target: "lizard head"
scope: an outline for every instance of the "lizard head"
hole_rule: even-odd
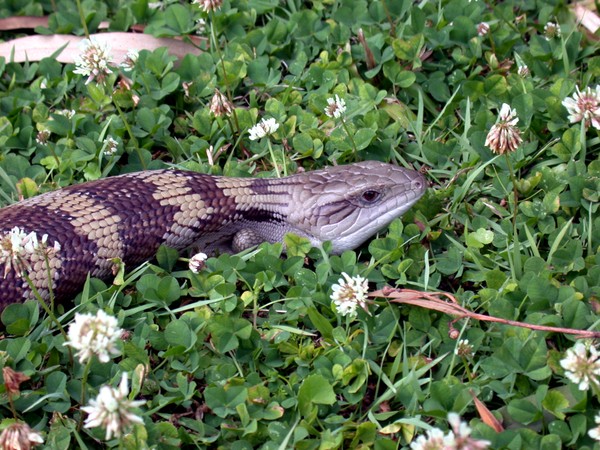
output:
[[[366,161],[348,165],[331,167],[321,170],[292,176],[298,188],[294,190],[293,201],[288,212],[288,220],[297,230],[298,234],[307,236],[315,246],[327,241],[331,241],[334,253],[339,254],[346,250],[356,248],[392,221],[406,212],[424,193],[427,187],[426,179],[418,172],[389,164],[373,161]]]

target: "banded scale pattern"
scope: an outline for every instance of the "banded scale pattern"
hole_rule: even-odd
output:
[[[289,231],[309,238],[314,245],[320,245],[326,240],[332,240],[335,253],[355,247],[409,208],[424,193],[426,181],[417,172],[383,163],[369,161],[298,174],[281,179],[229,178],[176,170],[143,171],[80,184],[41,195],[0,209],[0,271],[4,270],[4,277],[0,277],[0,306],[33,297],[30,284],[45,298],[49,298],[50,288],[56,299],[67,299],[79,292],[88,274],[106,280],[113,274],[114,258],[120,258],[128,269],[152,258],[161,244],[180,250],[193,246],[203,251],[238,251],[264,241],[277,242]],[[10,233],[16,226],[25,233],[35,232],[38,238],[47,235],[46,248],[52,251],[30,253],[22,261],[23,271],[11,266]]]

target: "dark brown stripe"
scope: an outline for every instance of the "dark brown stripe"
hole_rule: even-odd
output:
[[[243,211],[243,220],[248,221],[266,223],[268,222],[273,223],[281,223],[285,222],[285,218],[281,214],[271,211],[260,208],[251,207]]]
[[[223,221],[234,217],[237,209],[235,199],[225,195],[222,189],[216,185],[217,178],[193,172],[183,172],[188,178],[188,185],[191,189],[193,193],[201,194],[207,209],[212,207],[212,212],[206,218],[198,220],[198,225],[194,228],[199,234],[205,232],[215,231],[221,228]],[[203,213],[199,212],[197,217],[201,217]],[[192,245],[192,241],[187,245]]]

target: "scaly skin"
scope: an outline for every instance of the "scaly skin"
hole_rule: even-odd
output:
[[[217,177],[193,172],[173,170],[145,171],[79,184],[41,195],[0,209],[0,270],[4,270],[5,276],[0,278],[0,307],[32,297],[25,275],[44,299],[49,297],[48,280],[51,275],[53,295],[59,300],[71,297],[80,291],[88,275],[104,279],[111,278],[114,258],[120,258],[129,270],[153,257],[161,243],[181,251],[190,246],[206,251],[238,251],[265,241],[278,243],[289,232],[308,238],[315,247],[331,240],[334,254],[355,248],[409,209],[425,192],[427,182],[418,172],[375,161],[366,161],[273,179]],[[47,234],[44,251],[20,252],[16,259],[10,243],[10,231],[17,226],[26,233],[36,232],[38,239]]]

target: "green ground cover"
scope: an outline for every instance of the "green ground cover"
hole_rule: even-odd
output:
[[[0,342],[1,364],[31,378],[12,391],[5,372],[0,394],[1,428],[17,420],[40,432],[46,448],[192,448],[265,449],[420,448],[418,439],[434,426],[449,433],[448,413],[457,413],[472,429],[472,438],[489,441],[489,448],[598,448],[599,385],[595,341],[575,347],[575,336],[452,317],[439,311],[375,299],[355,315],[340,315],[332,301],[332,287],[345,274],[367,278],[370,292],[386,285],[428,292],[449,292],[469,311],[535,324],[596,331],[600,296],[600,155],[600,61],[596,37],[582,28],[564,2],[453,0],[435,2],[373,1],[225,0],[219,9],[205,11],[211,2],[164,1],[149,5],[146,0],[10,1],[0,3],[0,17],[49,15],[48,25],[36,28],[35,33],[83,35],[103,31],[125,31],[141,23],[148,34],[191,41],[203,52],[177,59],[166,48],[141,52],[130,68],[113,65],[90,81],[84,68],[47,58],[19,63],[0,60],[0,205],[77,182],[134,171],[175,166],[227,176],[273,176],[374,158],[425,171],[432,187],[412,210],[362,247],[335,257],[290,236],[286,256],[281,245],[261,245],[258,251],[209,258],[196,274],[171,249],[160,249],[155,262],[127,271],[120,286],[91,280],[72,304],[56,305],[57,318],[66,331],[76,313],[95,313],[100,309],[115,317],[125,334],[104,363],[95,356],[80,363],[57,326],[34,301],[3,311],[4,337]],[[123,396],[144,403],[129,405],[140,420],[106,440],[105,426],[91,427],[83,410],[104,386],[118,387],[124,372],[130,380]],[[274,119],[279,126],[273,134],[251,141],[249,131],[262,119]],[[233,109],[222,114],[209,107],[217,88]],[[330,117],[325,110],[336,97],[347,107],[340,117]],[[12,30],[0,32],[4,41],[30,33]],[[487,411],[502,427],[494,431]],[[476,448],[455,441],[450,448]]]

